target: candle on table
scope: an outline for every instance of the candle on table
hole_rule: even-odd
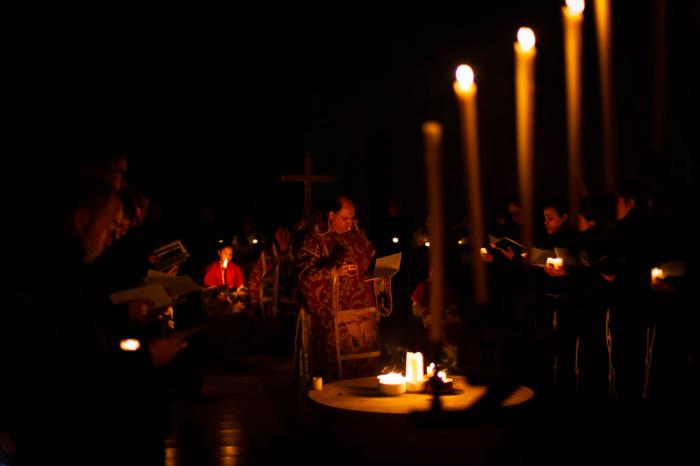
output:
[[[441,152],[442,126],[436,122],[425,122],[423,126],[428,194],[428,203],[432,220],[432,224],[430,241],[425,243],[430,249],[430,328],[429,339],[432,344],[440,344],[443,339],[443,319],[442,315],[444,307],[444,236],[443,232],[444,226],[443,214],[441,172]]]
[[[615,156],[613,86],[612,81],[612,69],[613,65],[611,48],[612,32],[611,8],[610,0],[595,0],[594,9],[596,24],[597,42],[599,61],[599,69],[601,92],[602,132],[602,141],[604,176],[604,185],[607,193],[614,193],[616,189],[616,169]]]
[[[394,396],[402,394],[406,392],[406,379],[401,374],[395,373],[390,373],[377,376],[379,390],[381,394]]]
[[[561,271],[563,268],[563,259],[561,258],[555,258],[549,257],[546,262],[546,266],[548,267],[552,267],[553,269],[557,271]]]
[[[567,102],[567,123],[569,166],[569,218],[577,219],[579,210],[582,187],[581,140],[581,128],[580,124],[581,108],[581,81],[582,34],[583,12],[585,7],[584,0],[566,0],[566,6],[562,6],[562,11],[564,26],[566,88]]]
[[[476,305],[485,305],[488,300],[485,263],[480,259],[480,252],[476,246],[483,241],[484,232],[480,180],[479,152],[476,95],[477,90],[474,80],[473,70],[467,65],[460,65],[456,71],[456,80],[453,87],[458,100],[462,124],[461,126],[467,176],[466,182],[468,190],[469,209],[474,241],[474,247],[471,248],[472,256],[475,297]]]
[[[535,82],[534,78],[536,53],[534,32],[529,28],[520,28],[517,35],[518,39],[514,45],[515,54],[516,94],[517,159],[518,163],[519,186],[523,220],[522,231],[522,239],[527,251],[532,247],[534,233],[533,166],[534,140],[534,122],[535,106],[534,102],[535,88]]]
[[[411,352],[407,352],[406,357],[406,389],[408,393],[423,392],[425,389],[425,383],[423,357],[422,353],[418,352],[415,353]]]

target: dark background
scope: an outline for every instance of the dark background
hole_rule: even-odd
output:
[[[426,205],[421,123],[433,119],[444,124],[444,177],[449,221],[457,221],[466,202],[457,108],[452,89],[455,67],[465,61],[475,69],[477,83],[483,195],[488,209],[517,191],[514,115],[513,44],[518,26],[532,26],[537,36],[536,190],[539,198],[566,195],[567,163],[562,20],[559,0],[536,2],[405,2],[237,5],[226,11],[175,8],[159,11],[33,11],[17,17],[8,45],[7,87],[9,135],[22,135],[20,144],[7,147],[9,157],[27,163],[26,172],[51,171],[46,162],[59,166],[69,162],[73,145],[93,138],[110,137],[127,140],[131,148],[127,176],[138,189],[159,200],[176,216],[208,202],[227,223],[236,224],[243,215],[251,212],[260,224],[292,223],[302,215],[302,185],[280,182],[279,175],[302,173],[304,150],[311,152],[314,173],[338,176],[337,186],[356,197],[360,219],[371,223],[389,197],[397,197],[416,220]],[[613,2],[614,66],[619,177],[665,188],[683,206],[698,194],[692,184],[698,150],[693,132],[697,124],[697,57],[698,1],[667,2],[668,114],[664,121],[665,145],[659,150],[652,148],[654,101],[654,1]],[[584,24],[583,143],[585,184],[593,194],[602,189],[598,74],[593,2],[588,1]],[[330,191],[327,185],[315,189],[315,198]]]

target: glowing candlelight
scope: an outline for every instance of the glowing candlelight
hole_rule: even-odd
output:
[[[652,285],[657,284],[665,278],[663,270],[660,268],[652,268],[651,271],[651,281]]]
[[[469,208],[471,224],[473,228],[473,236],[476,240],[477,244],[484,235],[480,178],[478,134],[476,96],[477,89],[474,80],[474,71],[467,65],[460,65],[456,71],[456,80],[453,87],[458,100],[462,123],[462,135],[464,152],[466,163]],[[474,278],[475,300],[478,305],[486,304],[488,298],[485,265],[480,258],[480,251],[473,247],[472,252],[472,261],[474,269]]]
[[[316,391],[322,391],[323,387],[323,378],[321,377],[313,377],[313,390]]]
[[[424,365],[423,355],[419,352],[414,353],[412,352],[406,352],[406,376],[407,392],[421,392],[425,390]]]
[[[396,244],[399,243],[399,238],[397,237],[393,237],[392,239],[392,243]]]
[[[614,193],[616,189],[615,138],[614,140],[614,114],[612,72],[613,63],[611,50],[612,30],[612,14],[610,0],[595,0],[594,10],[596,22],[597,42],[599,59],[599,68],[601,92],[602,128],[602,145],[604,160],[604,185],[607,193]]]
[[[516,113],[517,151],[519,186],[523,221],[522,238],[524,244],[528,250],[532,245],[534,235],[533,164],[534,145],[535,83],[534,77],[536,52],[534,32],[530,28],[522,27],[517,32],[518,41],[514,45],[515,54],[516,94]]]
[[[406,380],[400,373],[390,373],[377,376],[379,390],[381,394],[394,396],[402,394],[406,392]]]
[[[569,218],[578,218],[580,199],[582,189],[581,138],[581,126],[580,122],[581,110],[581,83],[582,33],[583,13],[585,5],[583,0],[566,0],[566,6],[562,7],[564,26],[565,58],[567,109],[567,120],[569,167]]]
[[[225,269],[227,268],[228,260],[226,257],[223,261],[222,268]]]
[[[554,270],[559,271],[563,270],[563,259],[561,258],[556,258],[548,257],[546,263],[546,267],[552,267]]]
[[[120,342],[120,349],[123,351],[135,351],[139,350],[141,346],[139,340],[131,338],[127,339],[122,339]]]
[[[426,371],[426,377],[429,378],[433,377],[434,375],[436,366],[435,363],[430,363],[427,368]]]
[[[443,336],[444,282],[444,236],[443,231],[444,225],[443,214],[441,168],[442,158],[441,154],[442,126],[436,122],[426,122],[423,127],[425,147],[426,170],[428,193],[428,204],[432,219],[431,241],[425,243],[426,247],[430,247],[430,275],[431,279],[430,308],[430,328],[429,341],[434,344],[442,342]]]
[[[487,248],[482,247],[481,249],[480,247],[480,253],[482,257],[483,257],[489,254]]]

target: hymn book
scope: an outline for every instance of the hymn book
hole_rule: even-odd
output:
[[[493,235],[489,234],[488,236],[490,248],[492,250],[488,252],[491,253],[495,247],[505,250],[509,247],[516,255],[520,255],[527,250],[524,245],[508,237],[497,237]]]

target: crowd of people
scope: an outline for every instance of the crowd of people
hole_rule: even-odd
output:
[[[271,350],[293,358],[296,374],[307,382],[320,375],[327,381],[373,375],[401,365],[402,350],[431,352],[427,337],[432,321],[429,310],[431,218],[428,212],[417,226],[395,200],[389,200],[386,212],[366,227],[357,220],[357,207],[349,194],[332,195],[316,214],[292,227],[277,223],[267,236],[255,228],[252,215],[244,218],[240,232],[226,232],[209,206],[200,209],[200,222],[164,229],[154,201],[127,182],[127,148],[108,146],[79,161],[59,183],[52,197],[24,206],[15,240],[27,252],[51,257],[39,273],[32,256],[12,261],[11,300],[2,315],[0,342],[4,364],[1,398],[0,447],[24,464],[49,464],[61,455],[67,462],[101,464],[163,464],[163,442],[171,432],[168,404],[172,396],[197,396],[204,357],[230,358],[245,352]],[[464,219],[449,230],[444,319],[445,365],[477,382],[504,378],[532,386],[536,392],[599,400],[663,398],[678,392],[697,371],[698,320],[688,298],[695,271],[687,250],[663,235],[663,209],[640,191],[623,188],[613,200],[585,201],[576,220],[556,201],[542,203],[540,231],[531,250],[520,243],[522,221],[518,199],[510,199],[495,213],[486,238],[473,238]],[[160,274],[189,275],[202,288],[159,308],[147,299],[138,298],[114,305],[113,293],[140,287],[155,268]],[[472,305],[470,249],[479,247],[488,268],[489,304],[485,308]],[[368,280],[377,256],[403,253],[400,270],[391,279]],[[158,268],[157,248],[180,239],[190,252],[168,269]],[[651,279],[653,267],[661,268],[664,279]],[[206,326],[206,333],[187,332]]]

